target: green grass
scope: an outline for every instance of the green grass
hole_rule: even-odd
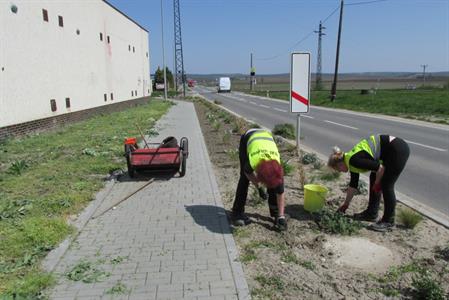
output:
[[[421,274],[414,277],[412,281],[412,285],[414,289],[414,299],[438,300],[444,300],[445,298],[444,291],[439,282],[438,282],[428,274]]]
[[[278,135],[288,139],[294,139],[296,136],[296,132],[295,128],[292,124],[286,123],[282,124],[276,124],[273,129],[272,132],[274,135]]]
[[[138,123],[143,130],[147,129],[171,107],[169,102],[153,101],[148,104],[129,109],[125,111],[96,117],[55,131],[27,137],[6,140],[0,143],[0,298],[17,293],[28,293],[24,297],[33,298],[52,281],[39,268],[39,263],[49,250],[53,249],[73,230],[65,221],[67,216],[79,212],[105,184],[105,177],[114,170],[124,169],[126,165],[123,155],[123,141],[125,137],[140,136],[134,124]],[[24,161],[27,165],[18,162]]]
[[[313,91],[311,95],[311,103],[312,105],[351,110],[355,111],[384,114],[432,121],[449,124],[449,107],[448,103],[449,95],[449,89],[431,89],[403,90],[399,89],[385,90],[378,90],[375,94],[361,95],[359,90],[345,90],[337,91],[337,98],[333,103],[329,99],[329,91]],[[270,97],[285,100],[289,100],[288,88],[286,91],[276,92],[270,92]],[[261,96],[266,96],[266,91],[254,92]],[[433,120],[428,118],[433,116]]]
[[[399,222],[403,224],[406,228],[411,229],[415,228],[415,226],[423,220],[423,217],[418,213],[410,209],[400,209],[398,215],[397,215]]]
[[[294,166],[287,161],[284,161],[282,158],[281,160],[281,165],[283,169],[284,175],[286,176],[290,175],[293,171],[294,170]]]

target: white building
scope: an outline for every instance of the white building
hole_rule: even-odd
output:
[[[150,75],[148,31],[107,2],[100,0],[53,0],[41,1],[19,0],[0,0],[0,128],[22,123],[131,100],[150,95],[152,91]]]

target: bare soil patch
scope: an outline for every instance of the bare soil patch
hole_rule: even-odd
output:
[[[416,297],[418,291],[413,287],[412,280],[426,274],[441,286],[447,298],[449,291],[449,265],[442,254],[449,245],[449,230],[425,218],[412,230],[399,226],[393,232],[385,233],[374,232],[365,227],[370,223],[364,223],[364,227],[351,237],[327,234],[317,224],[315,216],[305,211],[303,207],[304,195],[301,183],[315,183],[325,185],[329,190],[325,206],[334,212],[342,201],[348,181],[348,175],[334,176],[320,160],[303,165],[293,146],[279,139],[278,143],[282,158],[294,169],[289,175],[285,176],[286,198],[286,212],[289,216],[287,232],[281,233],[274,230],[267,203],[259,198],[252,186],[249,191],[246,212],[254,223],[242,228],[233,228],[233,234],[239,249],[240,257],[253,299],[384,299],[410,299]],[[239,176],[238,147],[240,136],[251,125],[224,111],[217,105],[196,98],[193,99],[219,186],[224,206],[229,212],[232,206]],[[351,215],[364,209],[367,204],[367,191],[362,187],[360,195],[356,196],[346,215]],[[398,204],[397,210],[402,209],[402,205]]]

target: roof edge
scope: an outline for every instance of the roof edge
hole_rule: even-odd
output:
[[[138,23],[130,17],[116,7],[106,0],[101,0],[105,3],[121,14],[129,20],[148,33],[149,33],[149,30],[148,30],[144,27]]]

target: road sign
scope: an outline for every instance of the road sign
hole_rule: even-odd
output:
[[[291,56],[290,88],[290,111],[293,113],[306,113],[309,111],[310,101],[310,53],[292,53]]]

